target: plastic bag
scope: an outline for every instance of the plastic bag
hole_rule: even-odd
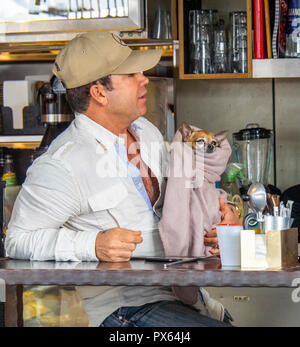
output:
[[[88,326],[88,317],[82,305],[82,302],[77,292],[74,287],[42,286],[27,287],[24,287],[23,296],[23,311],[24,327],[81,327]]]

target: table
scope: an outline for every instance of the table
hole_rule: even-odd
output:
[[[191,263],[174,266],[164,269],[163,263],[149,262],[142,260],[134,260],[122,263],[88,262],[59,262],[49,261],[45,262],[4,259],[0,260],[0,279],[4,280],[6,285],[5,326],[22,326],[22,306],[22,285],[109,285],[116,286],[120,285],[167,286],[177,285],[184,286],[225,287],[292,287],[293,280],[300,277],[300,264],[294,267],[279,269],[252,269],[246,270],[238,268],[222,268],[219,258],[212,257],[195,263]]]

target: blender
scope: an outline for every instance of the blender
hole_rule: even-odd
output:
[[[272,131],[261,127],[256,123],[248,124],[245,129],[240,130],[239,132],[233,133],[233,154],[235,163],[240,163],[244,177],[239,182],[241,193],[245,194],[252,183],[259,182],[265,186],[269,184],[273,152],[273,138]]]

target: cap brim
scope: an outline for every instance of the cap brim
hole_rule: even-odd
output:
[[[127,59],[113,71],[110,73],[114,75],[117,74],[128,74],[146,71],[150,69],[156,65],[160,60],[162,54],[162,50],[151,49],[145,51],[137,50],[133,50]]]

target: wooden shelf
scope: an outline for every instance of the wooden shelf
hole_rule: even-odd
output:
[[[218,73],[216,74],[182,74],[184,75],[180,76],[180,79],[234,79],[249,78],[249,74],[247,73]]]
[[[4,147],[16,149],[34,149],[38,147],[42,139],[43,135],[21,135],[19,136],[0,136],[0,147]]]
[[[252,78],[252,0],[244,0],[246,5],[247,13],[247,21],[248,43],[248,73],[229,73],[207,74],[189,74],[184,71],[184,47],[185,44],[184,39],[184,0],[178,0],[178,12],[179,34],[179,79],[239,79]]]
[[[48,61],[53,62],[57,55],[67,42],[60,45],[55,45],[49,42],[44,45],[26,44],[22,43],[13,45],[4,45],[0,43],[0,62],[37,61]],[[162,57],[169,57],[173,55],[173,39],[166,40],[142,39],[140,40],[124,40],[131,48],[137,50],[158,49],[162,49]]]
[[[0,143],[7,142],[40,142],[43,136],[44,135],[19,135],[17,136],[0,136]]]

